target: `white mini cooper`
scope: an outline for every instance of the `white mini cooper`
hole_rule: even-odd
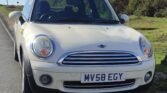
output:
[[[123,25],[128,20],[128,16],[124,14],[117,16],[110,3],[109,0],[27,0],[27,1],[22,12],[15,11],[9,14],[11,20],[15,21],[14,29],[15,33],[15,59],[19,61],[22,67],[22,93],[56,93],[59,91],[63,92],[78,93],[89,93],[110,92],[126,91],[135,90],[141,87],[145,89],[152,83],[154,75],[155,65],[155,61],[152,47],[148,40],[140,33],[131,28]]]

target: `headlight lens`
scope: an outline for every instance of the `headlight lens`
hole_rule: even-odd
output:
[[[143,37],[139,39],[141,40],[138,42],[140,42],[140,46],[141,50],[143,53],[147,58],[151,58],[153,55],[153,50],[151,45],[148,40]]]
[[[41,58],[46,58],[50,56],[53,52],[53,44],[51,40],[46,36],[38,36],[38,38],[37,36],[33,42],[32,47],[32,49],[36,56],[40,57]]]

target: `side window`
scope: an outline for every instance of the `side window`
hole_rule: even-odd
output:
[[[27,19],[29,19],[29,18],[31,11],[33,3],[33,0],[26,0],[26,2],[23,9],[23,13],[22,11],[24,17]]]
[[[107,4],[103,1],[105,0],[97,0],[97,2],[95,2],[97,10],[99,14],[100,18],[107,19],[111,18],[112,15],[110,10],[108,9]]]

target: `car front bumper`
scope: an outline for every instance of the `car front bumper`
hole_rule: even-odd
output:
[[[36,85],[42,88],[52,89],[59,90],[64,92],[81,93],[91,93],[108,92],[112,92],[123,91],[132,90],[144,85],[145,85],[151,82],[153,78],[153,76],[155,69],[155,60],[152,60],[148,61],[142,62],[142,64],[131,65],[113,66],[98,66],[94,67],[80,66],[71,67],[65,66],[59,66],[55,63],[42,62],[38,62],[32,61],[31,64],[33,75]],[[89,89],[67,88],[64,87],[64,82],[67,81],[81,81],[81,74],[86,73],[110,73],[114,72],[123,72],[125,75],[125,77],[124,77],[126,80],[133,79],[135,80],[134,84],[130,86],[119,87],[113,88],[105,88]],[[41,75],[46,75],[46,74],[51,76],[53,80],[53,81],[50,85],[44,86],[46,85],[41,84],[40,79],[39,81]],[[147,82],[144,81],[144,78],[147,72],[148,72],[150,71],[152,72],[152,76],[150,80]]]

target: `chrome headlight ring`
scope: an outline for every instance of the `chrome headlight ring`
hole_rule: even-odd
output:
[[[140,48],[142,52],[146,58],[152,58],[153,54],[153,49],[150,43],[146,38],[142,37],[139,39],[139,42]]]
[[[50,57],[53,53],[54,49],[54,43],[53,42],[48,36],[44,35],[40,35],[36,36],[32,43],[32,50],[35,55],[40,58],[46,58]]]

